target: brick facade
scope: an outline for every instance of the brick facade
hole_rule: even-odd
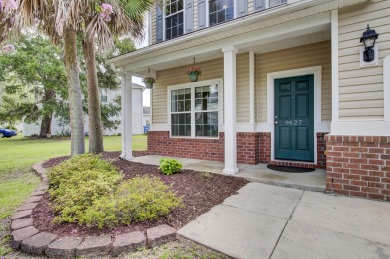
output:
[[[169,138],[169,131],[148,131],[148,153],[159,155],[181,157],[224,162],[224,133],[219,133],[219,139],[202,139],[180,138]],[[324,136],[327,133],[317,133],[318,155],[317,153],[318,164],[316,165],[306,163],[283,161],[271,161],[271,133],[267,132],[257,133],[249,133],[239,132],[237,135],[237,163],[249,164],[268,163],[293,166],[325,168],[325,160],[324,151],[325,147]]]
[[[327,191],[347,195],[381,200],[390,201],[390,137],[370,136],[333,136],[329,135],[325,136],[327,153],[326,160],[327,169],[326,186]]]
[[[202,139],[180,138],[169,138],[169,131],[148,131],[148,153],[151,154],[199,159],[224,162],[224,133],[219,133],[219,139]],[[247,164],[255,164],[259,163],[259,133],[241,133],[237,133],[237,162]]]

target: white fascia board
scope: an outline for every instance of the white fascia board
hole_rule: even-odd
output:
[[[124,70],[136,72],[143,70],[150,66],[184,58],[192,57],[195,55],[199,55],[207,53],[220,53],[222,58],[222,53],[221,49],[224,49],[233,46],[240,48],[247,48],[251,46],[256,46],[260,44],[268,43],[287,38],[295,37],[308,34],[319,31],[329,29],[330,21],[330,13],[328,12],[319,15],[313,16],[290,22],[287,24],[283,24],[267,28],[261,30],[261,33],[249,32],[243,35],[239,35],[202,45],[177,51],[174,54],[170,53],[133,63],[124,66]],[[174,66],[180,66],[176,61]]]
[[[153,45],[107,60],[107,64],[114,64],[117,66],[122,66],[127,64],[132,58],[163,49],[164,49],[184,43],[193,41],[193,40],[215,34],[222,31],[226,31],[242,27],[266,20],[278,17],[282,15],[295,12],[307,8],[328,2],[330,7],[333,1],[329,0],[301,0],[287,5],[283,5],[278,8],[267,9],[261,12],[256,12],[219,25],[196,31],[179,38],[163,42]],[[369,0],[345,0],[332,6],[337,9],[338,8],[345,7],[366,2]]]

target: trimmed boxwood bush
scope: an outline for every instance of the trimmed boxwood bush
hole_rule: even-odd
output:
[[[181,197],[177,197],[175,193],[157,177],[137,177],[123,182],[123,177],[113,165],[97,156],[88,154],[77,156],[60,164],[49,171],[48,176],[50,183],[50,187],[49,192],[54,203],[54,210],[56,214],[54,221],[56,223],[69,222],[75,222],[89,226],[97,226],[101,228],[105,226],[113,227],[119,224],[130,224],[133,222],[155,219],[159,217],[168,215],[173,208],[184,206]]]

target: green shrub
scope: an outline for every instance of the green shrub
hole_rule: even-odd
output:
[[[62,183],[57,189],[49,189],[50,194],[55,203],[54,210],[55,212],[59,213],[53,222],[75,222],[80,220],[83,216],[85,212],[96,200],[114,195],[119,182],[122,181],[122,177],[118,172],[112,171],[106,171],[91,170],[87,171],[74,173],[67,181]]]
[[[74,173],[82,172],[90,170],[105,171],[117,171],[116,167],[110,163],[101,159],[101,157],[97,155],[87,154],[79,155],[72,158],[61,163],[60,165],[56,166],[49,170],[48,177],[50,182],[51,188],[57,188],[63,181],[67,181],[67,179],[71,178]]]
[[[161,169],[162,173],[166,175],[171,175],[180,172],[182,169],[182,164],[178,161],[176,159],[162,158],[160,160],[160,165],[159,169]]]
[[[78,156],[66,161],[51,169],[48,175],[50,182],[50,187],[49,192],[54,203],[55,223],[68,222],[75,222],[89,226],[97,226],[101,228],[104,226],[112,227],[120,224],[129,224],[140,221],[149,220],[168,215],[173,208],[183,206],[183,202],[181,198],[176,196],[174,192],[157,177],[137,177],[127,181],[123,182],[123,177],[114,166],[97,156],[88,154]]]
[[[170,187],[165,184],[157,177],[145,177],[136,177],[120,184],[114,196],[107,196],[95,201],[93,205],[86,210],[80,221],[88,226],[97,226],[100,228],[107,226],[112,227],[119,224],[129,224],[136,222],[155,219],[159,217],[168,215],[172,209],[183,206],[183,202],[181,197],[177,197]]]
[[[101,159],[97,156],[87,154],[78,156],[62,163],[51,170],[48,175],[51,187],[49,191],[51,198],[54,202],[54,210],[57,215],[53,222],[78,222],[88,208],[97,200],[103,197],[114,195],[119,183],[122,181],[123,177],[111,164]]]

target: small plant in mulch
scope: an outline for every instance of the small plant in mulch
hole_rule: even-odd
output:
[[[171,175],[180,172],[182,169],[182,163],[175,159],[163,158],[161,158],[160,161],[160,166],[159,168],[163,174],[167,175]]]
[[[182,198],[176,196],[169,186],[156,177],[136,177],[129,180],[123,181],[123,176],[115,166],[97,156],[87,154],[74,157],[49,170],[48,176],[50,183],[49,193],[54,203],[54,211],[56,215],[53,222],[59,223],[68,222],[73,222],[90,227],[114,227],[121,224],[128,225],[134,222],[152,220],[162,216],[166,216],[175,208],[183,206]]]
[[[207,179],[210,179],[214,176],[209,172],[203,172],[202,171],[201,176]]]

